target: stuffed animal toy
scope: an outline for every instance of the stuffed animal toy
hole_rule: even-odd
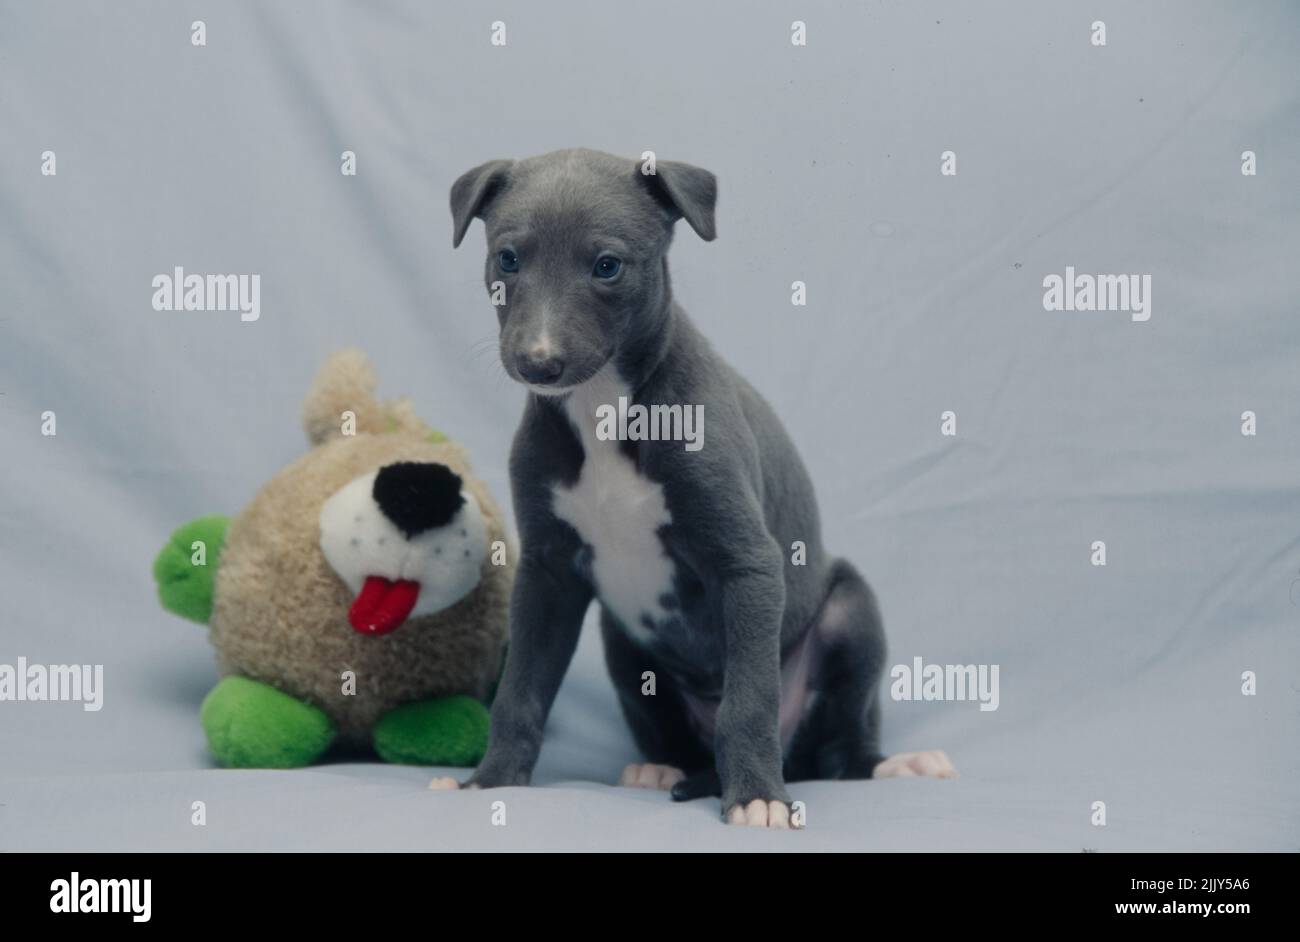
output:
[[[483,484],[472,474],[465,450],[419,421],[406,400],[381,403],[374,398],[375,379],[364,355],[353,349],[335,354],[320,370],[303,406],[303,426],[314,449],[276,475],[237,517],[206,516],[179,527],[157,557],[153,570],[163,608],[208,626],[222,679],[201,704],[200,717],[212,754],[228,767],[285,768],[311,764],[332,748],[370,748],[389,763],[474,766],[486,748],[489,697],[502,665],[513,570],[501,513]]]

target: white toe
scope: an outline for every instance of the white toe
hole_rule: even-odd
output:
[[[783,802],[754,799],[746,805],[736,804],[727,813],[727,823],[754,827],[759,827],[771,829],[791,829],[789,809]]]
[[[923,776],[950,779],[958,778],[958,774],[949,757],[941,750],[929,750],[920,752],[900,753],[881,761],[872,772],[875,778],[894,778]]]
[[[783,802],[778,802],[774,801],[769,803],[768,827],[774,829],[790,829],[790,819],[789,810]]]
[[[684,779],[684,774],[681,770],[671,766],[649,763],[633,763],[625,767],[619,781],[619,786],[664,790],[671,789],[675,783]]]

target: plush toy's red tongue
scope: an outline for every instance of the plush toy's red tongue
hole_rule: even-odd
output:
[[[409,615],[416,603],[420,589],[419,582],[408,580],[393,581],[379,576],[368,576],[349,612],[349,622],[355,630],[363,634],[377,636],[386,634],[396,629]]]

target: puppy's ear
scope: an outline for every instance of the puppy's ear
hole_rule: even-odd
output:
[[[482,216],[487,205],[505,183],[512,162],[508,160],[493,160],[465,172],[452,186],[450,196],[450,205],[453,218],[453,248],[458,247],[473,219]]]
[[[684,218],[702,239],[710,242],[717,237],[714,216],[717,194],[717,180],[713,173],[690,164],[673,161],[657,161],[655,174],[642,174],[638,164],[637,172],[649,187],[653,195],[673,214],[673,218]]]

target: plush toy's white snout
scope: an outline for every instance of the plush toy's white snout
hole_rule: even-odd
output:
[[[488,548],[486,523],[477,501],[463,486],[460,478],[444,465],[430,462],[399,462],[353,479],[325,501],[320,514],[320,546],[329,564],[355,595],[348,619],[357,632],[380,636],[398,628],[409,617],[431,614],[449,607],[470,593],[478,583]]]

